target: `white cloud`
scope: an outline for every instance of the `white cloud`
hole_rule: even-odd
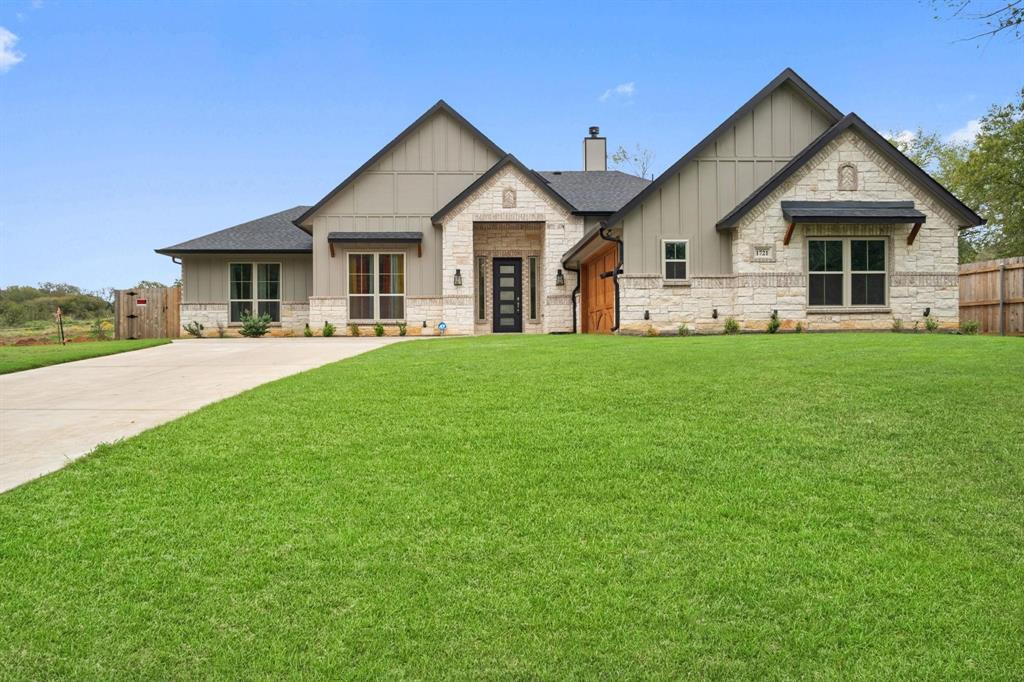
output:
[[[960,144],[967,143],[973,143],[980,131],[980,119],[971,119],[964,126],[950,134],[946,141]]]
[[[627,99],[632,97],[635,91],[635,82],[628,82],[616,85],[614,88],[610,88],[603,93],[598,99],[602,102],[606,102],[613,98],[622,98]]]
[[[24,55],[14,49],[15,45],[18,41],[18,37],[4,27],[0,26],[0,73],[5,72],[23,60]]]
[[[914,140],[916,136],[915,131],[904,130],[897,133],[890,133],[891,139],[904,144],[908,144]]]

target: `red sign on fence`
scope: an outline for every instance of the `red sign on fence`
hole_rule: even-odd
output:
[[[137,299],[136,300],[136,305],[143,306],[147,305],[147,299],[143,298],[139,298]]]

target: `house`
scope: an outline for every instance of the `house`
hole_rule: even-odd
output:
[[[789,328],[799,323],[810,329],[888,329],[895,317],[909,326],[929,315],[947,328],[958,322],[957,231],[985,221],[892,146],[856,114],[844,114],[787,68],[654,181],[607,169],[607,143],[595,126],[583,140],[582,170],[534,171],[497,145],[441,100],[313,206],[299,206],[157,251],[181,260],[183,285],[182,322],[199,321],[208,328],[237,325],[244,310],[268,313],[282,333],[330,322],[337,326],[407,323],[410,333],[433,333],[443,321],[448,334],[673,331],[685,324],[694,331],[717,332],[731,316],[745,329],[764,329],[774,314]]]

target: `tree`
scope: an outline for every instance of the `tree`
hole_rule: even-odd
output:
[[[890,134],[890,141],[912,160],[933,175],[936,179],[987,220],[987,225],[960,231],[960,262],[1024,255],[1024,87],[1015,103],[992,106],[980,120],[980,131],[973,143],[966,144],[944,141],[939,135],[918,130],[910,135]]]
[[[77,286],[65,283],[41,282],[37,288],[42,292],[47,295],[55,296],[74,295],[82,293],[81,289]]]
[[[655,156],[654,151],[647,148],[644,148],[637,144],[634,152],[631,152],[621,145],[611,156],[611,160],[616,167],[628,167],[636,175],[646,178],[649,173],[653,180],[653,174],[652,169]]]
[[[157,281],[147,280],[141,280],[134,286],[139,289],[152,288],[163,288],[167,286],[162,283]]]
[[[935,19],[939,20],[945,18],[967,20],[975,23],[975,31],[982,30],[961,40],[968,41],[993,36],[1007,31],[1019,40],[1022,36],[1022,27],[1024,27],[1024,0],[1001,0],[1007,4],[996,5],[994,9],[988,8],[972,12],[973,0],[932,0],[932,7],[936,12]],[[939,16],[948,13],[948,17]]]

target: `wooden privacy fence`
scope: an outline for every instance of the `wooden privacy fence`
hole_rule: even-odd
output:
[[[979,332],[987,334],[1024,335],[1024,257],[1016,257],[960,265],[959,274],[959,289],[960,293],[959,312],[961,322],[975,319],[979,324]]]
[[[180,334],[180,309],[181,287],[159,287],[121,290],[115,290],[114,305],[115,311],[115,339],[177,338]]]

